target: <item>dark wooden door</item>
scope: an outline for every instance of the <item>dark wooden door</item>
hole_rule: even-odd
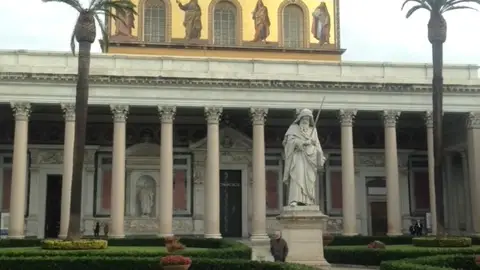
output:
[[[387,207],[386,202],[371,202],[370,204],[371,226],[372,231],[372,235],[377,236],[385,236],[388,230],[387,211]]]
[[[223,237],[242,237],[242,196],[241,181],[242,175],[241,170],[221,170],[220,173],[220,231]]]
[[[62,175],[47,175],[47,185],[46,204],[45,219],[44,238],[57,238],[59,233],[60,227],[61,204],[62,184]]]

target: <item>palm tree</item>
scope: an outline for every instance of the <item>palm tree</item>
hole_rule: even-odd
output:
[[[409,2],[416,4],[408,10],[405,17],[408,18],[417,11],[422,9],[427,10],[430,14],[430,18],[428,22],[428,39],[432,46],[433,69],[432,92],[433,116],[434,140],[434,155],[435,165],[434,169],[435,189],[436,200],[435,204],[437,216],[437,235],[444,235],[445,231],[444,224],[443,185],[442,179],[443,173],[443,122],[443,44],[446,40],[447,32],[447,23],[443,15],[446,12],[454,10],[467,9],[477,10],[469,5],[474,4],[480,5],[480,0],[406,0],[402,6],[402,11]]]
[[[71,50],[75,56],[75,40],[79,43],[78,62],[75,109],[76,118],[75,127],[74,152],[71,201],[70,208],[70,218],[67,239],[74,240],[81,238],[81,209],[82,187],[83,167],[85,147],[86,128],[88,108],[89,86],[89,77],[91,53],[91,46],[96,37],[96,28],[97,22],[103,35],[104,42],[104,46],[108,46],[108,34],[103,23],[100,19],[101,14],[107,18],[112,18],[124,22],[122,18],[115,15],[121,12],[131,12],[135,14],[135,5],[128,0],[90,0],[88,8],[84,8],[78,0],[41,0],[44,2],[58,2],[66,4],[75,9],[79,13],[71,38]]]

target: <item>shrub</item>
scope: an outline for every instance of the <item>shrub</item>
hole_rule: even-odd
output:
[[[132,257],[69,257],[65,256],[59,257],[29,257],[25,258],[5,257],[0,257],[0,264],[2,269],[15,270],[26,270],[30,269],[41,270],[64,269],[73,270],[109,270],[113,269],[118,270],[157,270],[159,266],[158,258]],[[256,261],[232,259],[227,260],[204,258],[193,258],[192,264],[189,270],[243,270],[247,269],[280,270],[314,270],[315,268],[303,265],[284,263],[262,262]]]
[[[411,259],[407,259],[396,261],[390,261],[382,262],[380,266],[380,270],[435,270],[458,269],[478,269],[473,255],[438,255],[436,256],[424,257]]]
[[[374,241],[367,246],[367,247],[371,249],[385,249],[386,247],[386,246],[383,242],[379,241]]]
[[[415,246],[422,247],[469,247],[473,244],[471,238],[467,237],[444,237],[440,238],[432,237],[420,237],[416,238],[413,238],[411,243]]]
[[[104,240],[81,240],[75,241],[53,240],[44,240],[41,245],[42,249],[51,250],[85,250],[106,249],[108,246],[108,242]]]
[[[193,262],[192,261],[190,258],[179,255],[171,255],[163,257],[162,256],[160,263],[165,266],[166,265],[189,265]]]
[[[389,246],[385,249],[370,249],[366,247],[360,247],[353,246],[349,247],[325,247],[325,258],[329,263],[338,264],[365,265],[380,265],[381,261],[396,260],[424,257],[437,255],[466,254],[473,254],[480,253],[480,248],[476,247],[466,248],[423,248],[408,246]]]
[[[366,246],[370,243],[377,240],[389,246],[392,245],[408,245],[412,244],[412,236],[346,236],[336,235],[333,240],[328,246]]]

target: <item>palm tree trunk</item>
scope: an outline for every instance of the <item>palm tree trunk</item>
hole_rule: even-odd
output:
[[[67,239],[72,240],[76,240],[82,238],[81,227],[82,193],[83,167],[84,163],[86,129],[88,108],[89,86],[90,54],[91,42],[79,42],[78,65],[78,74],[76,91],[75,112],[76,119],[75,126],[75,132],[73,158],[73,167],[72,184],[69,225]]]
[[[445,234],[444,218],[443,185],[443,172],[444,174],[443,165],[444,161],[443,152],[443,99],[443,43],[438,41],[432,43],[433,68],[432,93],[433,115],[434,149],[434,173],[435,191],[436,199],[435,206],[431,206],[436,207],[437,221],[437,236],[440,237]]]

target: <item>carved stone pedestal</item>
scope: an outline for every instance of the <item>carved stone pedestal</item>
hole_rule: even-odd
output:
[[[282,237],[284,238],[288,245],[289,249],[289,253],[287,257],[287,262],[304,264],[325,269],[330,269],[330,264],[324,259],[323,238],[323,231],[325,230],[328,217],[321,212],[318,205],[311,206],[287,206],[283,208],[283,211],[277,218],[281,226]]]

